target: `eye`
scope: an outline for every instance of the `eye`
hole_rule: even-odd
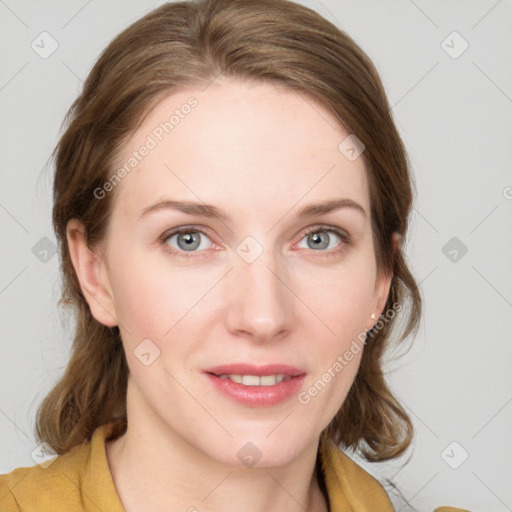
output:
[[[174,255],[186,258],[197,256],[195,253],[203,252],[207,249],[216,247],[216,243],[212,243],[206,232],[198,227],[189,226],[174,229],[163,234],[160,239],[160,243],[164,246],[166,250]],[[347,248],[351,243],[351,238],[349,234],[343,230],[330,226],[315,226],[306,232],[301,240],[305,240],[306,246],[299,245],[300,248],[305,248],[318,253],[313,256],[334,256]],[[210,244],[204,243],[204,239],[209,240]],[[336,238],[340,239],[336,244]]]
[[[344,231],[330,226],[317,226],[307,231],[302,240],[305,240],[306,247],[299,245],[302,248],[311,249],[316,252],[320,252],[322,256],[335,255],[350,245],[351,240],[350,235]],[[336,243],[336,238],[338,238],[341,242]]]
[[[177,254],[184,257],[190,257],[187,253],[192,253],[207,249],[216,245],[215,244],[207,245],[202,238],[209,240],[209,238],[204,231],[189,226],[189,227],[178,228],[170,232],[165,233],[160,240],[162,244],[167,246],[173,254]]]

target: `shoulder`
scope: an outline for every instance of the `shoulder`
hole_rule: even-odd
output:
[[[78,492],[77,484],[80,479],[81,470],[87,465],[89,447],[88,442],[73,448],[68,452],[47,461],[42,465],[37,464],[30,467],[19,467],[7,474],[0,475],[0,510],[7,512],[29,509],[36,504],[39,510],[57,511],[62,510],[62,506],[73,504]],[[63,501],[63,497],[69,498]]]
[[[101,510],[119,510],[118,498],[112,481],[105,455],[105,436],[109,431],[109,425],[103,425],[96,430],[91,440],[74,447],[66,453],[53,458],[43,464],[29,467],[19,467],[7,474],[0,475],[0,511],[5,512],[60,512],[94,510],[99,506]]]
[[[379,481],[354,461],[331,440],[322,440],[320,450],[322,467],[330,503],[331,510],[356,510],[360,512],[373,512],[377,510],[381,512],[391,512],[395,510],[391,501],[384,488]],[[432,512],[472,512],[470,510],[449,506],[439,506]]]

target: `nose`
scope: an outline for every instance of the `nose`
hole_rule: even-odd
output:
[[[261,343],[266,343],[274,341],[285,336],[295,324],[293,302],[294,296],[287,283],[287,273],[283,263],[278,257],[264,250],[254,261],[236,256],[234,267],[227,277],[227,310],[226,321],[229,332],[236,336],[242,337]]]

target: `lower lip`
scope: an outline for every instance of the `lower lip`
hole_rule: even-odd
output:
[[[270,386],[247,386],[234,382],[229,379],[222,379],[210,373],[205,373],[215,387],[221,392],[235,401],[243,405],[251,407],[263,407],[275,405],[288,399],[299,391],[304,379],[305,374],[288,379]]]

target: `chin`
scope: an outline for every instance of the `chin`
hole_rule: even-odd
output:
[[[205,454],[223,464],[238,468],[267,468],[284,466],[294,461],[308,445],[309,441],[305,436],[296,437],[285,430],[283,425],[276,428],[277,422],[270,428],[256,428],[244,430],[242,434],[238,435],[232,430],[233,438],[225,439],[225,442],[217,442],[215,447],[211,445],[206,448]],[[281,428],[281,432],[276,431]]]

